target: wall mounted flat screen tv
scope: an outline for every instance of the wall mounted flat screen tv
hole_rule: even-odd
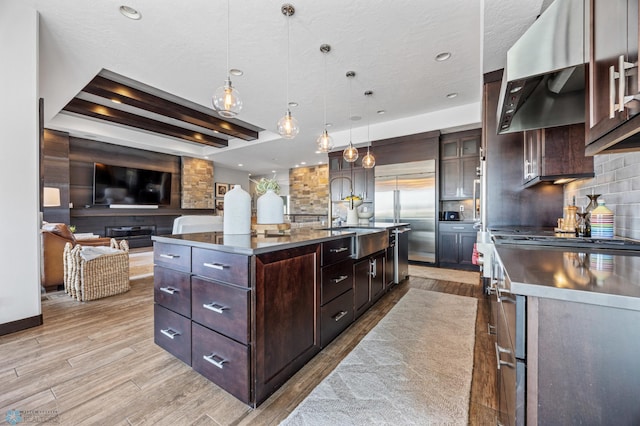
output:
[[[94,163],[94,172],[93,199],[94,205],[110,205],[114,204],[135,205],[169,205],[170,203],[172,177],[170,172],[166,172]]]

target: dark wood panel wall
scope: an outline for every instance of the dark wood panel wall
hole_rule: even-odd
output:
[[[80,138],[70,137],[69,142],[69,157],[71,201],[75,209],[93,205],[93,177],[94,161],[112,165],[170,172],[172,173],[171,192],[171,203],[170,208],[180,208],[180,157],[172,155],[154,152]]]
[[[541,184],[528,188],[523,187],[523,170],[524,152],[523,133],[519,132],[500,135],[497,134],[497,119],[496,114],[502,75],[502,71],[485,74],[483,93],[483,146],[486,150],[487,172],[487,227],[512,226],[557,226],[557,217],[563,217],[563,189],[562,185]]]
[[[42,174],[41,179],[43,183],[43,187],[52,187],[60,189],[60,197],[61,205],[58,207],[43,207],[43,220],[55,223],[59,222],[64,223],[69,223],[70,219],[69,210],[70,194],[69,181],[69,137],[67,133],[51,130],[44,130],[43,137],[42,168]]]

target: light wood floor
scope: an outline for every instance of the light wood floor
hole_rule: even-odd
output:
[[[492,341],[486,332],[489,315],[489,303],[483,296],[480,286],[421,278],[411,278],[392,290],[257,409],[251,409],[211,383],[153,343],[153,288],[152,277],[132,281],[132,290],[124,294],[86,303],[76,302],[62,292],[45,296],[43,302],[44,326],[0,337],[0,421],[9,409],[51,411],[59,416],[53,420],[65,425],[94,424],[125,425],[167,424],[176,425],[277,425],[330,372],[397,302],[412,287],[479,298],[474,367],[470,406],[470,425],[495,424],[496,414],[495,361],[492,357]]]

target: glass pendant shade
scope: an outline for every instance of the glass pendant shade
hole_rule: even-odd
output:
[[[323,153],[327,153],[330,152],[333,148],[334,147],[333,142],[333,140],[331,136],[329,136],[327,130],[325,129],[321,135],[316,140],[318,152],[319,151]]]
[[[212,100],[214,108],[222,117],[231,118],[239,114],[242,108],[243,104],[238,92],[232,85],[230,78],[227,78],[224,85],[215,90]]]
[[[358,149],[353,146],[350,141],[348,146],[343,152],[343,156],[344,160],[350,163],[354,162],[358,159],[359,153],[358,154]]]
[[[368,151],[366,155],[364,156],[362,160],[362,164],[363,168],[369,169],[374,167],[375,165],[375,157]]]
[[[291,116],[290,110],[287,110],[286,114],[278,121],[277,126],[278,133],[285,139],[293,139],[299,132],[299,128],[297,120]]]

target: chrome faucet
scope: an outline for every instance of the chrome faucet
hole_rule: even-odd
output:
[[[330,179],[329,184],[329,190],[328,213],[328,219],[327,223],[329,227],[332,227],[333,223],[332,222],[332,189],[332,184],[335,180],[344,179],[348,180],[350,185],[350,194],[354,193],[353,192],[353,182],[351,178],[346,176],[337,176],[335,177]]]

